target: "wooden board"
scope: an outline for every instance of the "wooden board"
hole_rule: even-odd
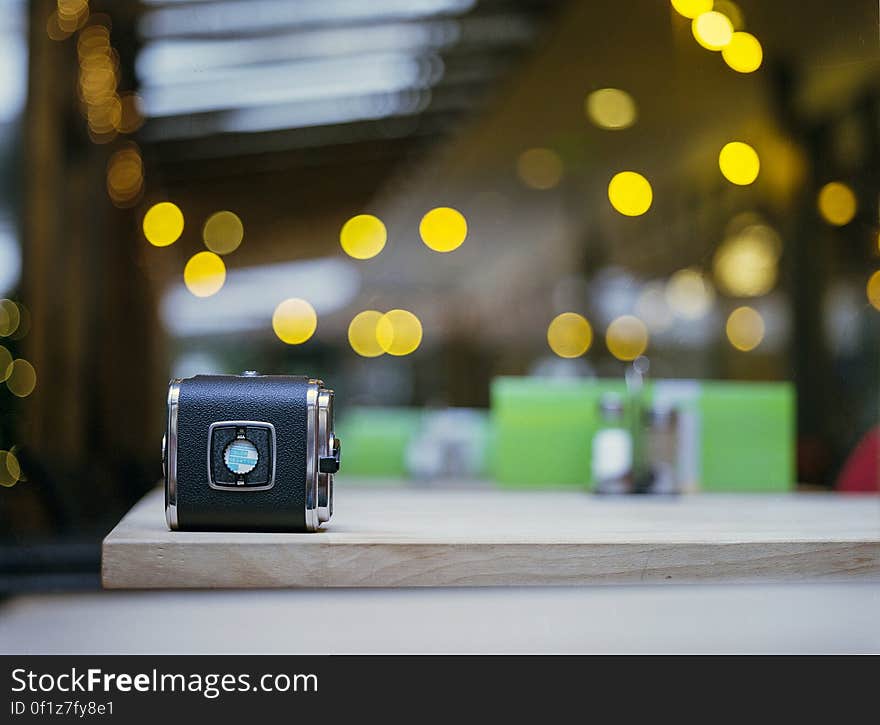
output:
[[[314,534],[171,532],[165,528],[162,491],[154,491],[135,506],[103,541],[103,586],[111,588],[409,587],[416,586],[568,585],[691,582],[748,582],[880,580],[880,497],[824,494],[760,495],[693,495],[676,498],[597,497],[585,493],[546,491],[375,489],[348,487],[338,482],[335,515],[326,530]]]

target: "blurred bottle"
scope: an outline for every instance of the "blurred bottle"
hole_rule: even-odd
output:
[[[650,468],[650,480],[648,493],[669,494],[680,493],[683,487],[681,479],[679,463],[680,456],[679,413],[674,407],[655,404],[646,411],[645,420],[647,447],[647,456]]]
[[[622,396],[615,393],[606,393],[600,398],[599,405],[600,426],[592,440],[592,475],[595,493],[608,494],[628,493],[632,490],[633,450],[632,435],[628,425],[626,407]]]
[[[625,371],[626,394],[607,393],[600,398],[599,405],[600,426],[592,441],[592,470],[595,492],[604,494],[641,493],[671,494],[680,492],[683,488],[680,462],[682,450],[678,411],[675,405],[662,398],[651,400],[652,396],[646,394],[645,380],[649,367],[648,358],[640,357]]]

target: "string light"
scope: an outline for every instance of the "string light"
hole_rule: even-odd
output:
[[[3,346],[0,346],[0,382],[5,382],[8,378],[11,372],[11,368],[13,361],[13,357],[7,348]]]
[[[635,102],[630,94],[617,88],[603,88],[590,93],[585,100],[585,111],[589,119],[598,127],[610,130],[620,130],[628,128],[635,123],[637,115]]]
[[[828,183],[820,190],[817,201],[820,213],[827,222],[835,226],[842,226],[847,224],[854,218],[857,208],[857,201],[854,193],[850,187],[841,182],[834,181]]]
[[[377,334],[377,327],[380,320],[383,316],[381,312],[374,310],[366,310],[357,314],[352,320],[348,328],[348,340],[353,350],[359,355],[370,358],[381,356],[385,351],[379,342]]]
[[[372,258],[379,254],[385,246],[387,239],[387,233],[385,225],[378,217],[367,214],[361,214],[353,217],[344,224],[340,232],[340,243],[345,253],[356,259],[363,260]]]
[[[634,360],[646,351],[648,344],[648,332],[644,323],[636,317],[631,315],[623,315],[612,321],[606,332],[606,345],[613,356],[622,361],[629,361]]]
[[[205,251],[193,255],[186,264],[184,271],[184,281],[187,288],[195,297],[208,297],[214,295],[223,287],[226,277],[226,268],[222,259],[214,253]]]
[[[549,324],[547,332],[548,345],[555,354],[563,358],[574,358],[584,355],[589,349],[593,340],[593,331],[588,321],[581,315],[571,312],[567,312],[556,316]]]
[[[139,95],[133,92],[120,93],[121,113],[119,127],[119,131],[126,134],[131,134],[137,131],[144,123],[144,118],[141,109],[141,100]]]
[[[689,19],[693,19],[704,13],[713,10],[713,0],[671,0],[672,7],[681,15]]]
[[[394,309],[384,314],[377,323],[376,334],[377,340],[381,348],[386,352],[395,356],[403,356],[412,353],[420,346],[423,332],[421,323],[414,313],[401,309]]]
[[[730,42],[721,51],[724,60],[730,68],[741,73],[751,73],[760,68],[763,58],[763,49],[758,39],[750,33],[740,31],[734,32]]]
[[[647,179],[639,173],[631,171],[624,171],[616,174],[609,183],[608,190],[608,198],[615,210],[626,216],[639,216],[648,211],[652,203],[653,194],[651,186]]]
[[[866,292],[869,303],[876,309],[880,310],[880,270],[873,272],[866,285]]]
[[[149,243],[158,247],[168,246],[178,240],[184,230],[184,217],[180,208],[171,202],[161,202],[154,205],[148,210],[143,219],[143,232]]]
[[[446,207],[438,207],[431,210],[424,215],[419,226],[419,233],[426,246],[437,252],[449,252],[455,250],[464,242],[467,235],[467,223],[463,214],[454,208]]]
[[[110,158],[107,165],[107,176],[106,181],[108,194],[113,204],[119,207],[129,207],[136,203],[140,197],[143,187],[144,178],[142,157],[136,145],[132,144],[117,151]]]
[[[726,143],[719,153],[719,167],[724,177],[732,183],[739,185],[748,185],[754,182],[758,175],[760,168],[760,161],[757,153],[750,145],[737,141]]]
[[[317,327],[317,315],[311,304],[304,299],[296,298],[290,298],[280,302],[273,313],[272,322],[273,330],[278,338],[283,342],[290,345],[303,344],[312,337]]]
[[[751,225],[735,236],[725,240],[716,252],[713,263],[714,276],[722,290],[731,295],[741,297],[751,297],[765,295],[775,286],[778,274],[778,259],[782,248],[777,235],[772,229],[764,225]]]
[[[238,248],[242,241],[244,233],[243,225],[240,218],[233,212],[224,210],[216,212],[208,218],[203,226],[202,234],[204,243],[209,250],[219,255],[229,254]]]
[[[755,309],[746,306],[736,308],[729,316],[726,325],[726,334],[732,346],[741,351],[746,352],[753,350],[762,342],[765,332],[765,325],[762,317]]]
[[[720,51],[732,40],[733,32],[733,26],[729,18],[721,13],[714,11],[710,11],[701,14],[692,20],[692,33],[699,44],[706,49],[714,51]]]
[[[20,465],[13,451],[8,451],[2,450],[0,453],[0,486],[9,488],[15,485],[22,478]]]
[[[26,397],[32,393],[36,385],[37,380],[35,368],[26,360],[20,358],[13,361],[7,369],[6,385],[12,394],[18,397]]]
[[[0,337],[8,337],[13,336],[18,329],[20,324],[21,318],[19,307],[12,300],[6,299],[0,299]]]

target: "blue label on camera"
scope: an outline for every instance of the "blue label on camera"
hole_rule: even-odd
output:
[[[259,454],[254,444],[245,439],[237,439],[228,445],[224,452],[224,461],[228,469],[233,473],[239,475],[243,475],[252,471],[255,467],[259,459]]]

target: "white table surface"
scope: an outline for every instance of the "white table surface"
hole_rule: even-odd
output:
[[[119,592],[17,597],[0,606],[0,652],[7,653],[658,653],[749,653],[880,652],[880,584],[839,584],[615,586],[587,587],[354,589],[316,590]]]

